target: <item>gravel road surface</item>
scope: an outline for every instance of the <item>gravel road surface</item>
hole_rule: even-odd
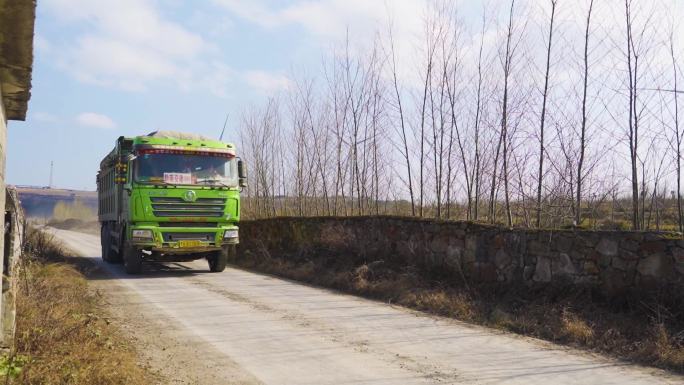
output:
[[[684,384],[683,378],[657,370],[639,367],[543,342],[360,298],[273,277],[231,268],[222,273],[209,273],[206,261],[177,264],[151,264],[139,276],[127,276],[120,265],[109,265],[101,262],[99,237],[71,231],[51,229],[55,236],[83,257],[91,259],[101,272],[92,280],[104,294],[123,329],[142,345],[143,355],[168,383],[237,384],[411,384]]]

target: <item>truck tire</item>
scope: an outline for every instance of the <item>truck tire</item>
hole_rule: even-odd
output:
[[[108,224],[103,224],[101,230],[102,261],[113,264],[122,262],[121,255],[112,248],[112,241],[111,230]]]
[[[225,270],[228,260],[229,256],[231,256],[235,249],[235,245],[230,245],[228,246],[223,246],[221,250],[213,253],[212,255],[207,258],[209,264],[210,272],[221,272]]]
[[[119,264],[123,262],[122,256],[122,252],[120,251],[116,251],[112,248],[112,244],[113,240],[110,232],[109,238],[109,242],[110,246],[108,254],[109,263],[115,264]],[[116,248],[120,250],[119,246]]]
[[[139,274],[142,270],[142,255],[141,251],[130,245],[126,243],[122,250],[123,252],[122,254],[124,266],[126,273],[131,274]]]
[[[114,264],[119,264],[123,262],[121,254],[117,252],[110,248],[108,257],[109,259],[109,261],[107,262]]]
[[[101,257],[104,262],[111,263],[110,261],[109,254],[112,250],[110,244],[110,236],[108,227],[106,224],[102,224],[101,229]]]

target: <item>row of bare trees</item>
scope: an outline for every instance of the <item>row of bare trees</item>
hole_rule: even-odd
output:
[[[605,225],[682,230],[681,173],[681,147],[684,134],[679,122],[679,81],[684,53],[684,38],[674,21],[679,7],[674,0],[639,1],[633,0],[511,0],[483,8],[478,21],[463,18],[453,1],[426,2],[422,36],[414,42],[397,36],[390,10],[387,22],[372,39],[357,42],[350,37],[328,57],[317,76],[292,76],[290,88],[245,112],[240,127],[243,152],[250,165],[252,176],[245,207],[247,216],[394,214],[503,223],[510,226],[555,227],[570,225]]]

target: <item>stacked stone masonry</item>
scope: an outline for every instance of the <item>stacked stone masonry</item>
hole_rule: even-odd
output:
[[[684,287],[684,240],[680,234],[650,232],[512,229],[465,222],[450,222],[390,217],[319,217],[315,218],[279,218],[241,222],[240,257],[256,252],[267,252],[273,256],[279,253],[283,256],[322,253],[333,253],[341,258],[359,258],[369,262],[380,260],[427,269],[441,269],[474,282],[534,285],[557,284],[597,288],[607,295],[616,295],[628,290],[641,288],[652,289],[665,286],[679,288]]]

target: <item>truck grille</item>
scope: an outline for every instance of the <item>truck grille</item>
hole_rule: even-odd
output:
[[[153,213],[156,217],[222,217],[226,202],[226,198],[199,198],[194,202],[185,202],[182,198],[168,197],[151,197]]]
[[[195,228],[214,228],[218,226],[218,222],[160,222],[158,227],[181,227],[186,228],[190,227]]]
[[[212,242],[212,244],[215,240],[215,233],[208,233],[204,232],[200,233],[180,232],[164,232],[162,234],[164,242],[175,242],[183,240],[196,240]]]

